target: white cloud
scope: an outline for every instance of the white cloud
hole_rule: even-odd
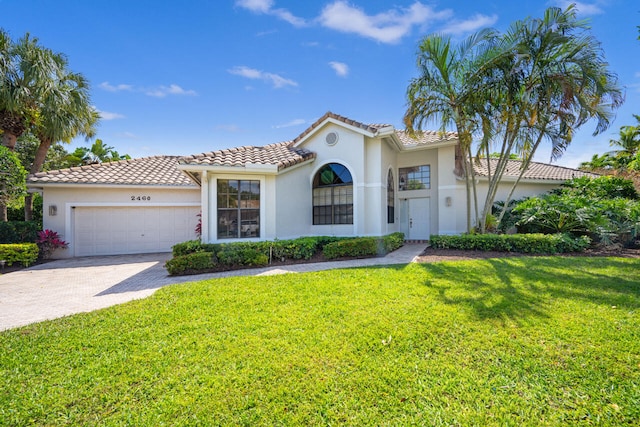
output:
[[[367,15],[362,9],[352,6],[345,1],[339,0],[324,7],[318,21],[325,27],[342,32],[351,33],[370,38],[383,43],[397,43],[412,30],[414,26],[423,25],[433,21],[449,18],[452,14],[451,10],[436,11],[431,7],[418,2],[413,3],[409,8],[393,9],[374,15]]]
[[[273,73],[265,72],[244,66],[237,66],[228,70],[229,73],[250,79],[259,80],[272,84],[274,88],[282,88],[288,86],[297,87],[298,83],[294,81]]]
[[[273,0],[237,0],[236,5],[249,10],[255,13],[267,13],[271,8],[273,4]]]
[[[604,13],[603,9],[596,3],[585,3],[572,0],[557,0],[553,3],[565,10],[569,5],[574,4],[578,14],[587,16],[596,15]]]
[[[100,118],[107,121],[112,120],[125,118],[125,116],[121,114],[111,112],[103,111],[96,109],[100,116]]]
[[[347,76],[349,72],[349,68],[347,64],[340,62],[333,61],[329,62],[329,64],[334,70],[338,76],[342,77],[346,77]]]
[[[448,34],[454,34],[456,35],[474,32],[482,28],[489,27],[495,24],[498,19],[497,15],[488,16],[480,14],[477,14],[467,20],[461,21],[454,20],[449,22],[441,31]]]
[[[307,25],[306,21],[302,18],[296,16],[286,9],[280,8],[273,8],[274,0],[236,0],[236,6],[238,6],[248,10],[254,13],[271,15],[287,22],[296,27],[302,27]]]
[[[107,91],[112,92],[127,91],[131,91],[133,90],[133,86],[125,84],[113,85],[112,85],[107,81],[100,83],[99,86],[100,88]]]
[[[168,95],[184,95],[193,96],[197,95],[197,92],[193,90],[187,90],[175,84],[171,84],[167,86],[162,85],[157,87],[148,88],[136,87],[135,86],[126,84],[112,85],[108,82],[103,82],[98,86],[104,90],[111,92],[129,91],[130,92],[141,92],[149,96],[158,97],[164,97]]]
[[[176,84],[172,84],[168,86],[161,86],[154,88],[148,89],[144,91],[146,95],[160,98],[165,97],[168,95],[191,96],[195,96],[198,94],[193,90],[186,90]]]
[[[291,121],[284,124],[278,125],[273,126],[273,128],[278,129],[292,127],[302,125],[307,123],[307,121],[303,119],[295,119]]]

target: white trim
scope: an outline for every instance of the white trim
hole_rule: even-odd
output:
[[[201,175],[201,232],[201,241],[209,242],[209,220],[210,216],[209,209],[209,187],[210,189],[208,171],[203,171]]]

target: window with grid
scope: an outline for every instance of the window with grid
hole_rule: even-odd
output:
[[[390,169],[388,173],[387,184],[387,223],[392,225],[395,221],[395,212],[394,208],[395,204],[395,192],[393,174]]]
[[[260,237],[260,180],[227,180],[219,179],[217,182],[217,203],[218,239],[224,239],[241,238]]]
[[[313,225],[339,224],[353,224],[353,183],[351,175],[347,168],[340,164],[336,163],[330,163],[323,166],[316,174],[313,181]]]
[[[422,165],[420,166],[408,167],[399,169],[399,191],[403,191],[425,189],[430,189],[430,165]]]

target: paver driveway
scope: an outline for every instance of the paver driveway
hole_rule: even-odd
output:
[[[11,273],[0,275],[0,331],[7,329],[82,312],[87,312],[141,298],[147,297],[161,287],[172,284],[222,277],[246,275],[263,275],[324,270],[328,269],[389,264],[410,263],[424,248],[425,244],[408,244],[383,258],[377,258],[309,264],[299,264],[283,267],[271,267],[191,276],[173,277],[168,276],[163,266],[166,260],[170,258],[169,253],[96,257],[85,257],[54,261]]]

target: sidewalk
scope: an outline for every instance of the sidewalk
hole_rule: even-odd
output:
[[[169,277],[163,266],[170,257],[170,253],[77,258],[54,261],[0,276],[0,331],[41,321],[53,319],[81,312],[88,312],[133,300],[147,297],[163,286],[172,284],[235,276],[260,276],[289,273],[308,272],[333,269],[409,263],[423,251],[425,244],[410,243],[382,258],[374,258],[259,268],[188,276]]]

